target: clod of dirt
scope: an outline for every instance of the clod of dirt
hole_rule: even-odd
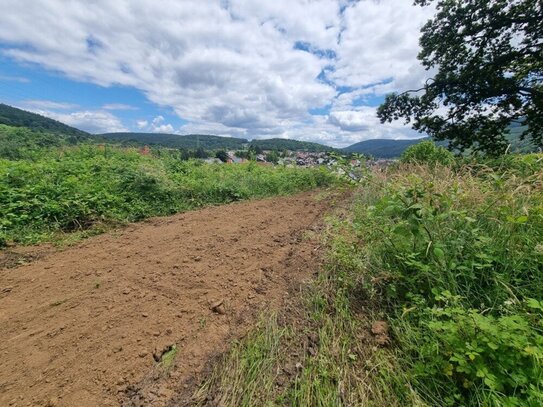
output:
[[[224,315],[226,312],[224,308],[224,300],[221,300],[211,305],[210,309],[214,312],[221,315]]]
[[[376,343],[381,346],[385,346],[390,342],[390,338],[388,334],[389,332],[389,324],[385,321],[376,321],[372,324],[371,331],[373,335],[374,333]]]

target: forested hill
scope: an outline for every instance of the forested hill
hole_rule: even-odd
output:
[[[15,127],[23,127],[35,131],[53,134],[60,134],[66,136],[72,136],[78,139],[84,139],[90,136],[90,134],[47,117],[20,109],[4,104],[0,103],[0,124]]]
[[[108,133],[99,135],[109,141],[114,141],[126,145],[157,145],[172,148],[182,148],[195,149],[199,147],[209,150],[225,149],[230,150],[242,149],[250,143],[251,146],[257,147],[263,150],[276,150],[280,151],[284,150],[318,152],[334,150],[331,147],[316,143],[295,140],[274,138],[272,139],[259,140],[255,139],[250,142],[246,139],[240,138],[215,136],[213,135],[184,135],[153,133]]]
[[[324,145],[318,143],[294,140],[290,139],[273,138],[271,139],[264,139],[260,140],[256,139],[251,141],[251,145],[261,148],[263,150],[276,150],[280,151],[284,150],[299,151],[316,152],[320,152],[333,151],[334,148]]]
[[[421,139],[411,140],[400,140],[376,139],[366,140],[352,145],[343,149],[344,152],[366,154],[378,158],[398,158],[404,150],[410,146],[418,143],[426,138]]]
[[[159,133],[107,133],[99,135],[109,141],[115,141],[125,145],[158,145],[170,148],[178,148],[195,149],[200,147],[207,150],[224,149],[241,149],[244,145],[250,142],[246,139],[227,137],[223,137],[211,135],[198,135],[194,134],[188,135],[183,135]]]

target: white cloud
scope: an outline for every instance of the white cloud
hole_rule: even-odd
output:
[[[143,129],[147,127],[149,123],[148,122],[147,120],[138,120],[136,123],[138,129]]]
[[[165,119],[162,115],[158,115],[150,123],[146,120],[140,120],[136,121],[136,125],[139,130],[147,132],[160,133],[179,133],[179,131],[175,131],[174,127],[168,123],[164,123]]]
[[[33,110],[37,113],[54,119],[66,124],[94,134],[116,132],[123,132],[127,130],[118,118],[110,113],[105,111],[79,111],[68,113],[62,113],[44,110]]]
[[[91,2],[67,2],[60,0],[34,0],[31,7],[19,0],[3,0],[4,13],[0,13],[0,39],[5,45],[3,53],[19,61],[36,63],[77,80],[108,86],[113,84],[134,87],[142,91],[149,100],[162,107],[169,107],[189,123],[176,131],[171,124],[139,121],[137,127],[150,131],[171,132],[209,129],[211,133],[251,138],[268,136],[295,137],[340,145],[372,136],[389,137],[394,132],[411,135],[409,131],[384,126],[369,117],[370,110],[359,109],[354,102],[358,99],[408,87],[424,80],[426,75],[417,62],[419,28],[429,16],[430,11],[413,6],[406,0],[366,0],[355,2],[344,0],[276,0],[272,2],[255,0],[164,0],[153,2],[146,0],[95,0]],[[127,106],[108,103],[99,112],[103,121],[113,122],[104,110],[124,110]],[[309,110],[332,105],[330,116],[311,116]],[[337,86],[349,87],[352,91],[338,95]],[[304,43],[306,49],[296,49],[296,43]],[[327,68],[327,81],[319,80]],[[120,122],[111,127],[122,128]]]
[[[74,109],[79,107],[79,105],[71,103],[59,102],[47,100],[25,100],[21,102],[23,106],[32,109],[40,109],[63,110],[67,110]]]
[[[138,107],[130,105],[118,103],[109,103],[111,104],[106,104],[102,106],[102,109],[109,110],[139,110]]]

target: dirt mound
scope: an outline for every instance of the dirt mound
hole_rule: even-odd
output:
[[[316,226],[330,199],[317,199],[315,192],[299,195],[220,206],[153,220],[90,239],[75,247],[48,255],[28,265],[0,270],[0,405],[23,406],[29,405],[52,406],[164,405],[192,381],[196,381],[206,362],[214,355],[227,349],[231,339],[242,335],[261,309],[279,305],[288,294],[288,288],[299,283],[315,271],[314,244],[304,238],[304,232]]]

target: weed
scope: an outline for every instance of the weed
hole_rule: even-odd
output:
[[[178,349],[176,345],[173,345],[169,350],[162,355],[160,362],[161,366],[167,369],[171,366],[178,352]]]

